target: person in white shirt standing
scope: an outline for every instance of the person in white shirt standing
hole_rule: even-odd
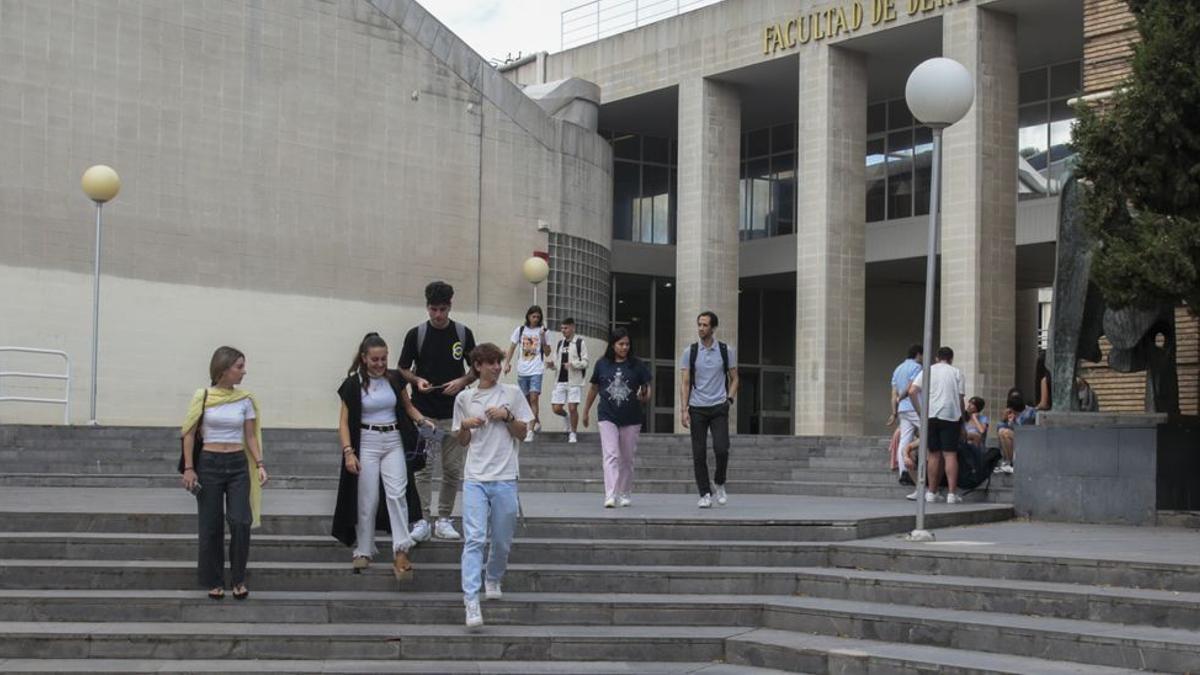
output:
[[[461,391],[455,399],[452,427],[459,443],[468,448],[464,470],[463,503],[464,545],[461,560],[461,581],[464,594],[466,625],[471,628],[483,625],[479,594],[482,579],[486,599],[498,599],[502,596],[501,584],[506,568],[519,510],[518,497],[518,443],[535,417],[518,387],[499,383],[503,352],[493,343],[483,343],[471,351],[470,361],[479,378],[478,388]],[[491,535],[485,570],[484,550]]]
[[[544,322],[544,314],[540,306],[534,305],[528,308],[523,325],[517,327],[512,334],[503,369],[505,376],[511,371],[514,353],[519,345],[521,353],[517,366],[518,385],[528,402],[533,414],[533,423],[528,427],[524,440],[528,442],[533,440],[535,432],[540,431],[539,402],[545,366],[545,358],[551,353]]]
[[[943,346],[936,351],[937,361],[930,367],[929,400],[927,482],[925,498],[927,502],[938,501],[937,491],[943,467],[943,459],[948,488],[946,503],[961,503],[961,497],[957,494],[958,462],[957,452],[961,433],[965,391],[965,381],[961,370],[952,365],[954,354],[951,348]],[[923,386],[923,373],[918,373],[909,389],[909,395],[919,402]]]
[[[589,357],[585,340],[575,335],[575,320],[569,317],[560,322],[561,337],[548,365],[556,374],[556,381],[552,394],[551,404],[554,414],[567,418],[569,429],[568,443],[577,443],[578,406],[582,399],[582,391],[589,362]]]

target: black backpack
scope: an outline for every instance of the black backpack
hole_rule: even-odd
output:
[[[962,494],[966,494],[982,487],[985,492],[988,490],[993,472],[1001,457],[1001,451],[997,448],[989,448],[985,449],[961,441],[958,447],[958,488]]]

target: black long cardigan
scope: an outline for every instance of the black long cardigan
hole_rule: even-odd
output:
[[[340,461],[340,475],[331,535],[348,547],[353,547],[356,539],[358,476],[347,472],[343,456]],[[357,458],[360,450],[362,409],[362,382],[357,374],[346,378],[338,389],[338,396],[347,407],[350,438],[350,442]],[[396,395],[396,418],[404,448],[414,448],[417,442],[417,430],[404,408],[402,401],[404,383],[398,371],[388,370],[386,376]],[[406,461],[407,477],[406,500],[410,524],[422,518],[422,507],[415,483],[413,472],[422,468]],[[387,508],[377,508],[375,529],[390,532],[390,523]],[[381,477],[380,495],[384,494]]]

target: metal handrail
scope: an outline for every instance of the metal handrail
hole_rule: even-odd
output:
[[[0,378],[7,377],[18,377],[22,378],[58,380],[66,382],[65,397],[60,399],[35,397],[7,396],[0,395],[0,403],[7,402],[24,402],[58,404],[64,405],[64,424],[70,425],[71,362],[69,355],[66,351],[23,347],[0,346],[0,352],[10,352],[40,354],[60,357],[64,360],[66,368],[65,374],[16,371],[6,371],[0,370]]]
[[[646,25],[702,7],[713,4],[720,0],[591,0],[560,11],[560,49],[579,46]]]

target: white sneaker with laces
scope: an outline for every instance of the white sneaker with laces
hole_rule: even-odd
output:
[[[926,491],[925,496],[925,501],[928,503],[934,503],[940,501],[940,497],[937,493]]]
[[[532,442],[534,438],[534,429],[532,425],[527,428],[527,432],[524,438],[524,442]]]
[[[704,494],[698,501],[698,508],[702,508],[704,509],[711,508],[712,504],[711,494]]]
[[[915,501],[918,496],[918,492],[919,491],[915,490],[908,495],[907,494],[905,498],[910,501]]]
[[[577,437],[576,432],[569,432],[568,441],[568,443],[577,443]]]
[[[619,506],[624,507],[630,506],[632,502],[630,494],[625,494],[620,496],[618,500]]]
[[[455,530],[450,520],[446,518],[440,518],[436,523],[434,529],[434,536],[439,539],[456,540],[460,539],[461,535]]]
[[[425,519],[421,519],[413,525],[410,534],[411,538],[416,542],[420,542],[429,541],[431,534],[431,530],[429,524]]]
[[[1001,467],[1003,472],[1007,474],[1013,474],[1014,468],[1011,463],[1006,463]]]
[[[718,485],[715,489],[715,500],[718,505],[726,505],[728,499],[726,491],[724,485]]]
[[[485,580],[485,592],[484,597],[488,600],[497,600],[502,598],[502,592],[501,583],[498,581]]]
[[[467,599],[465,602],[465,623],[468,628],[473,628],[482,626],[484,624],[479,599]]]
[[[616,505],[616,499],[611,495],[606,497],[603,504],[605,508],[614,508]]]
[[[956,493],[952,492],[947,494],[946,499],[946,503],[951,504],[962,504],[962,498]]]

